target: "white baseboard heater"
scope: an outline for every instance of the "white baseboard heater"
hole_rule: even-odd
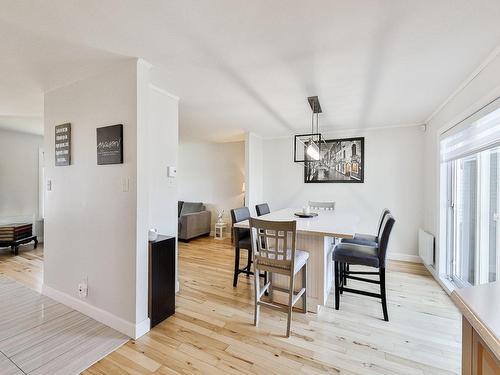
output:
[[[429,265],[434,265],[435,245],[435,240],[433,235],[428,232],[424,231],[423,229],[419,229],[418,236],[418,248],[419,254],[424,264]]]

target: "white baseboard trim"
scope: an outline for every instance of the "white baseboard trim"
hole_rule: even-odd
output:
[[[436,281],[449,296],[455,288],[455,285],[444,277],[441,277],[437,274],[435,269],[431,266],[424,263],[424,265],[431,274]]]
[[[418,255],[414,255],[398,253],[388,253],[387,255],[387,259],[392,260],[417,263],[422,263],[422,259]]]
[[[57,301],[92,318],[128,336],[135,339],[147,333],[150,329],[150,319],[148,318],[139,324],[135,324],[99,308],[91,305],[82,300],[55,289],[43,283],[42,288],[42,294]]]
[[[150,331],[150,318],[148,318],[143,321],[135,326],[135,336],[132,338],[137,339]]]

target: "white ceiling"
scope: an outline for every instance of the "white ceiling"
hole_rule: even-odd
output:
[[[95,72],[120,59],[140,56],[154,65],[154,77],[166,89],[180,97],[180,131],[182,140],[228,141],[241,138],[244,131],[252,131],[266,137],[287,135],[310,128],[310,111],[305,97],[318,94],[324,112],[320,124],[321,130],[397,126],[422,123],[500,43],[500,1],[496,0],[345,0],[341,1],[267,0],[172,1],[64,0],[39,1],[23,0],[0,0],[0,126],[12,118],[20,129],[33,127],[33,119],[38,117],[40,132],[43,109],[42,93]]]

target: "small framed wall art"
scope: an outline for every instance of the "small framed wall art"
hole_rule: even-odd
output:
[[[71,124],[69,123],[59,125],[55,126],[55,166],[67,166],[71,164]]]
[[[119,164],[123,164],[123,127],[122,123],[117,125],[109,126],[97,128],[97,165]]]

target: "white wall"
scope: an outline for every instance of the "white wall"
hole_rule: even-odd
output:
[[[166,92],[154,86],[149,86],[149,93],[150,97],[149,124],[148,129],[149,135],[146,142],[148,152],[149,190],[149,228],[157,228],[160,233],[177,236],[177,191],[178,187],[177,178],[167,178],[167,166],[177,166],[179,149],[178,142],[178,98],[172,96]]]
[[[246,190],[245,194],[246,200],[246,204],[249,208],[252,215],[256,215],[255,205],[264,203],[263,187],[264,185],[263,176],[263,166],[265,161],[263,153],[264,153],[264,140],[259,136],[253,133],[245,133],[245,182]]]
[[[244,196],[241,190],[245,179],[245,147],[244,142],[230,142],[226,143],[180,143],[179,150],[178,185],[179,199],[184,201],[203,202],[212,213],[212,225],[216,220],[217,209],[223,209],[225,213],[225,221],[230,224],[230,209],[242,206]]]
[[[176,235],[176,190],[165,186],[166,179],[165,164],[175,163],[177,148],[177,102],[162,101],[149,92],[149,64],[134,59],[117,64],[100,75],[85,79],[47,93],[45,97],[45,130],[46,178],[52,181],[52,191],[46,192],[44,293],[85,313],[133,337],[139,336],[150,329],[147,314],[147,229],[155,225],[167,234]],[[124,164],[98,166],[96,159],[96,127],[123,124]],[[54,126],[66,122],[72,123],[72,165],[63,167],[54,167]],[[84,277],[88,277],[89,295],[85,300],[78,300],[77,285]],[[150,204],[158,205],[162,210],[173,211],[163,214],[150,208]],[[154,174],[165,175],[165,180],[155,180]],[[128,190],[122,186],[128,181]]]
[[[0,221],[4,218],[14,217],[39,218],[39,148],[43,147],[43,136],[0,129]]]
[[[381,210],[386,207],[392,211],[396,221],[389,247],[389,256],[398,259],[417,261],[417,232],[423,221],[422,159],[423,133],[419,127],[403,127],[396,128],[326,134],[326,139],[365,136],[365,183],[334,183],[304,184],[303,165],[293,162],[293,137],[265,140],[263,158],[264,164],[263,183],[263,200],[269,203],[271,211],[287,207],[301,208],[310,200],[323,201],[336,201],[337,209],[354,211],[362,219],[357,230],[364,233],[374,233]]]
[[[77,82],[45,94],[44,125],[46,165],[46,179],[52,180],[52,191],[45,192],[45,243],[44,286],[71,297],[78,298],[77,285],[84,277],[88,277],[89,295],[83,302],[135,326],[135,292],[136,288],[135,269],[136,241],[136,182],[137,104],[136,62],[132,61],[118,65],[103,74]],[[96,159],[96,127],[123,123],[124,151],[124,164],[98,166]],[[72,165],[54,167],[54,126],[70,121],[72,128]],[[122,192],[122,179],[130,179],[129,192]]]
[[[478,71],[471,75],[471,79],[465,83],[447,103],[435,113],[428,123],[428,129],[425,135],[424,162],[424,168],[426,172],[426,178],[424,182],[424,203],[425,207],[424,222],[424,228],[438,238],[435,244],[439,244],[439,162],[438,158],[439,152],[438,138],[440,133],[451,127],[470,115],[500,95],[500,56],[497,52],[497,56],[492,56],[489,62],[481,67]]]

